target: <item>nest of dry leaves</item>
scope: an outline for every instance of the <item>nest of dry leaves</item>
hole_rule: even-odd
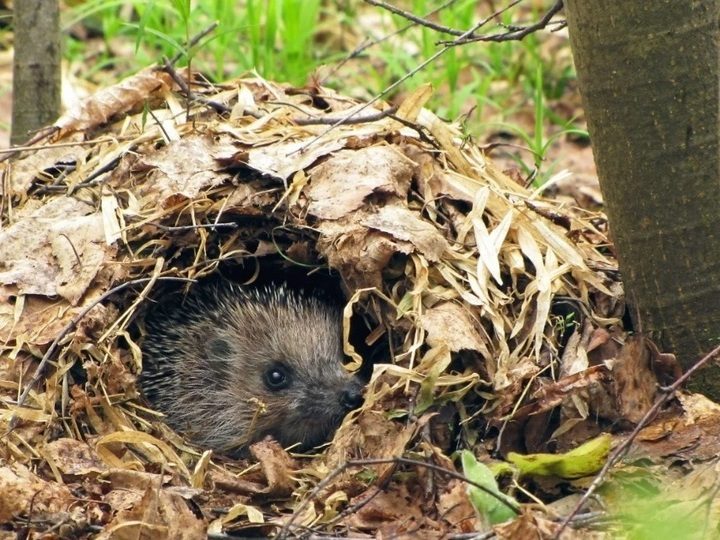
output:
[[[260,535],[317,532],[448,535],[482,529],[461,482],[421,467],[375,460],[406,456],[454,471],[452,452],[469,447],[483,460],[512,451],[564,450],[622,420],[636,421],[641,405],[622,400],[622,360],[612,366],[604,360],[621,357],[623,298],[603,216],[541,197],[497,169],[472,142],[463,141],[460,130],[423,108],[431,89],[422,87],[394,109],[380,102],[368,106],[321,87],[291,88],[253,77],[212,85],[197,74],[147,70],[103,91],[64,116],[20,154],[3,163],[0,211],[0,327],[1,363],[0,522],[46,535],[111,538],[145,534],[171,538],[219,537],[239,530]],[[190,286],[188,281],[240,269],[251,277],[268,272],[330,270],[346,292],[346,348],[352,368],[360,368],[362,351],[376,350],[364,408],[348,417],[329,445],[313,456],[291,455],[270,440],[252,446],[252,459],[235,461],[195,448],[167,428],[139,396],[134,379],[143,367],[139,341],[144,310],[168,291]],[[351,322],[365,328],[360,346],[349,339]],[[534,523],[549,517],[537,510]]]

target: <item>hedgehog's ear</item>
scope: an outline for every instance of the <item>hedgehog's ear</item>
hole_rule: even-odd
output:
[[[227,376],[227,364],[232,358],[233,354],[233,350],[229,342],[221,336],[214,335],[208,338],[204,345],[208,361],[208,365],[210,369],[216,372],[224,378]]]

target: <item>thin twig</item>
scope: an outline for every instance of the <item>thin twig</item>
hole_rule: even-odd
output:
[[[209,224],[200,224],[181,226],[167,226],[154,222],[147,222],[148,225],[154,226],[162,230],[170,232],[192,230],[206,228],[213,229],[220,228],[238,229],[240,225],[234,222],[229,222]]]
[[[61,130],[59,127],[52,125],[40,129],[28,140],[26,141],[24,145],[16,148],[34,148],[37,142],[50,137]],[[0,162],[3,162],[13,157],[20,151],[15,148],[12,148],[7,150],[5,154],[0,157]]]
[[[162,133],[169,145],[172,140],[170,136],[167,132],[165,127],[157,116],[152,109],[148,108],[147,112],[156,123],[156,124]]]
[[[175,65],[183,55],[199,42],[203,38],[213,32],[218,26],[219,22],[215,21],[209,26],[204,30],[199,33],[190,39],[186,51],[180,51],[174,56],[169,61],[171,65]]]
[[[352,51],[320,80],[318,82],[319,85],[324,86],[326,81],[336,73],[349,61],[360,56],[363,52],[369,48],[384,42],[391,38],[400,35],[418,24],[413,22],[391,33],[374,40],[367,39]],[[422,19],[426,19],[436,13],[448,7],[458,0],[448,0],[447,2],[427,13]]]
[[[58,237],[59,236],[65,238],[70,246],[76,258],[78,269],[82,267],[82,261],[71,239],[64,233],[59,233]]]
[[[411,128],[417,132],[421,140],[425,142],[434,148],[440,150],[441,148],[439,143],[431,137],[431,135],[427,133],[427,128],[416,123],[400,117],[396,115],[391,115],[391,118],[407,127]]]
[[[357,124],[374,122],[393,115],[398,110],[398,106],[393,106],[378,113],[366,115],[359,117],[355,117],[344,122],[346,124]],[[336,117],[322,117],[312,116],[307,118],[294,118],[292,121],[298,125],[324,125],[333,124],[341,120]]]
[[[98,178],[103,174],[115,168],[125,154],[122,156],[118,156],[94,171],[82,182],[71,186],[55,184],[49,185],[39,186],[36,193],[59,192],[71,189],[67,194],[71,194],[77,190],[82,188],[91,187],[100,184],[103,180]]]
[[[131,139],[132,137],[127,136],[125,137],[116,137],[104,139],[93,139],[85,141],[77,141],[58,143],[52,143],[43,145],[25,146],[18,146],[10,148],[0,148],[0,154],[9,153],[13,153],[30,150],[35,150],[35,151],[47,149],[92,145],[99,145],[103,143],[114,143],[118,141],[127,140]]]
[[[461,36],[465,33],[461,30],[454,29],[443,25],[438,24],[425,18],[417,16],[410,12],[404,10],[380,0],[363,0],[367,3],[379,7],[404,18],[414,23],[431,29],[440,32],[456,36]]]
[[[85,180],[82,184],[84,185],[79,184],[74,187],[87,187],[98,184],[99,182],[98,178],[105,173],[110,171],[114,169],[119,163],[121,159],[125,154],[114,158],[105,164],[101,166],[92,172]]]
[[[189,101],[195,101],[206,105],[213,109],[217,114],[225,114],[231,111],[231,108],[225,105],[196,94],[192,91],[186,81],[176,72],[169,59],[165,58],[164,63],[163,70],[167,72],[173,80],[179,87]]]
[[[565,528],[603,482],[611,467],[620,460],[630,447],[641,430],[652,420],[659,410],[690,377],[720,353],[720,346],[718,346],[698,361],[670,386],[666,388],[663,394],[646,413],[628,437],[612,452],[607,461],[585,493],[578,502],[568,516],[564,519],[554,537],[558,539]]]

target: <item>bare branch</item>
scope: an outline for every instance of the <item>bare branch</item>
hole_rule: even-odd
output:
[[[367,39],[352,51],[341,61],[326,75],[317,84],[324,85],[326,81],[336,73],[349,61],[360,56],[366,50],[371,47],[384,42],[391,38],[401,34],[414,27],[418,24],[413,22],[391,33],[376,39],[372,40]],[[437,8],[427,13],[423,18],[423,20],[455,3],[458,0],[449,0]]]
[[[563,0],[557,0],[554,5],[550,8],[540,20],[533,24],[522,27],[510,27],[508,32],[498,34],[475,36],[473,35],[451,41],[442,41],[438,44],[449,46],[456,46],[476,42],[493,42],[518,41],[530,34],[543,29],[552,24],[566,25],[564,21],[559,21],[553,22],[552,19],[563,7]]]
[[[316,143],[328,133],[340,125],[345,124],[352,118],[356,117],[358,114],[378,101],[383,97],[400,86],[407,80],[423,69],[451,49],[453,45],[448,45],[439,50],[409,72],[368,101],[361,107],[341,118],[304,145],[291,153],[293,154],[302,152],[312,145]],[[474,34],[477,30],[514,5],[522,0],[516,0],[512,4],[497,11],[479,22],[460,36],[456,42]]]
[[[196,94],[192,91],[187,83],[175,70],[170,60],[165,57],[164,62],[163,70],[168,73],[173,80],[180,88],[185,95],[189,102],[199,102],[213,109],[217,113],[222,115],[228,113],[231,109],[223,104],[210,100]]]

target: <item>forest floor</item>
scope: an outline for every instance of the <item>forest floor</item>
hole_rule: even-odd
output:
[[[0,256],[23,254],[3,270],[2,298],[15,298],[13,286],[37,287],[26,302],[0,304],[0,342],[7,352],[0,367],[2,402],[0,454],[10,465],[0,468],[0,534],[122,538],[122,531],[158,530],[168,537],[231,539],[231,534],[352,534],[364,537],[553,538],[566,516],[574,519],[561,538],[703,538],[705,523],[715,523],[717,472],[706,462],[718,453],[719,407],[700,396],[680,393],[630,441],[627,436],[676,375],[675,360],[624,327],[624,299],[574,73],[566,28],[543,29],[519,42],[470,44],[452,51],[377,102],[378,119],[325,132],[328,121],[377,96],[437,50],[438,35],[423,27],[387,38],[408,24],[406,18],[366,4],[351,13],[318,1],[301,4],[316,16],[304,31],[301,12],[222,14],[233,2],[197,2],[183,28],[173,27],[169,2],[160,14],[144,6],[89,0],[64,9],[63,101],[66,109],[49,144],[4,167],[3,205],[13,213],[0,213]],[[329,264],[359,293],[349,302],[371,331],[366,341],[387,339],[391,361],[377,369],[363,408],[317,456],[293,454],[268,441],[254,445],[249,463],[201,452],[167,429],[137,398],[135,380],[140,362],[132,325],[157,280],[189,279],[215,271],[226,250],[261,258],[269,253],[315,265]],[[164,71],[140,71],[174,52],[164,47],[206,27],[207,19],[260,21],[255,25],[222,26],[193,54],[192,71],[176,70],[204,99],[228,105],[224,115],[193,99]],[[429,18],[458,29],[497,10],[496,1],[466,2]],[[613,447],[624,460],[579,517],[571,514]],[[12,73],[10,48],[0,58],[0,145],[7,146]],[[549,2],[526,0],[515,12],[502,13],[498,31],[537,20]],[[47,352],[53,353],[46,381],[19,401],[29,375]],[[435,2],[397,2],[427,14]],[[382,114],[395,104],[407,123]],[[374,44],[357,58],[349,56],[368,40]],[[128,100],[104,100],[107,89]],[[11,44],[11,33],[4,29],[0,41]],[[238,235],[236,223],[253,224]]]

